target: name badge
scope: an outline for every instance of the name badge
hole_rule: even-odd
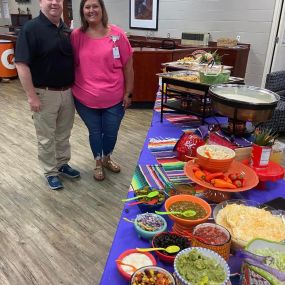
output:
[[[119,59],[120,57],[119,48],[117,47],[113,47],[113,55],[114,59]]]

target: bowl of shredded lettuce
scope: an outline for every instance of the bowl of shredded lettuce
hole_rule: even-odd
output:
[[[265,259],[265,264],[272,268],[273,268],[279,271],[279,275],[281,276],[281,273],[284,277],[285,269],[285,244],[271,241],[263,239],[254,239],[246,245],[246,250],[260,256],[271,257],[271,259]],[[275,276],[264,270],[255,266],[249,264],[249,269],[255,272],[255,276],[258,275],[266,280],[269,284],[273,285],[277,285],[284,284],[284,282],[280,282],[278,274]],[[244,276],[241,278],[245,278]]]
[[[176,257],[174,261],[174,265],[175,275],[179,281],[180,284],[187,285],[225,285],[229,281],[230,271],[229,267],[226,261],[219,255],[213,251],[205,248],[193,247],[182,250]]]

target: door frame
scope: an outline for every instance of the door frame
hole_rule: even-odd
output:
[[[69,13],[68,0],[64,0],[63,3],[63,15],[62,13],[64,23],[68,26],[70,27],[71,21],[69,18]],[[72,5],[72,1],[70,0],[71,5]]]
[[[270,35],[268,46],[265,63],[264,67],[262,80],[261,87],[265,87],[266,76],[271,70],[276,44],[275,45],[276,38],[278,34],[280,22],[282,15],[282,9],[285,13],[285,5],[284,0],[276,0],[275,5],[271,30]]]

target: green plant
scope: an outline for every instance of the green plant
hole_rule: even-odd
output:
[[[221,64],[223,55],[222,56],[217,53],[217,49],[212,55],[214,59],[215,64],[220,65]]]
[[[200,59],[200,63],[208,63],[212,61],[213,60],[215,64],[219,65],[220,63],[221,65],[221,61],[223,56],[219,55],[216,49],[216,51],[212,52],[214,53],[209,52],[202,54],[201,58]]]
[[[257,128],[254,133],[253,136],[254,140],[253,141],[256,145],[263,146],[271,146],[273,145],[275,140],[278,136],[278,134],[271,129],[263,128]]]

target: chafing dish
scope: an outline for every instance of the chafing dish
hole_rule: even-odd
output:
[[[257,87],[244,85],[230,84],[216,84],[218,85],[213,85],[209,88],[209,92],[212,102],[212,106],[215,111],[220,114],[226,116],[235,120],[243,121],[262,122],[266,121],[271,118],[274,110],[277,104],[280,99],[279,95],[271,91]]]

